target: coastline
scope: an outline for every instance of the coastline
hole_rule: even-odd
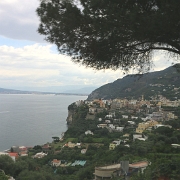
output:
[[[29,146],[34,146],[38,144],[43,144],[47,142],[52,142],[52,136],[61,136],[61,133],[67,131],[67,124],[66,119],[68,115],[68,106],[72,103],[77,101],[80,99],[86,99],[86,96],[66,96],[62,95],[56,96],[49,95],[45,96],[39,95],[15,95],[5,94],[7,95],[0,94],[1,101],[0,102],[1,111],[6,113],[0,113],[1,124],[0,129],[0,152],[8,149],[12,146],[22,146],[20,145]]]

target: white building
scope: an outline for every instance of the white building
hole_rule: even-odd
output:
[[[122,132],[124,128],[125,127],[116,127],[116,129],[117,131]]]
[[[128,115],[122,115],[122,118],[127,119],[128,119]]]
[[[94,135],[93,132],[92,132],[89,130],[88,129],[85,133],[86,135],[91,134],[89,135]]]

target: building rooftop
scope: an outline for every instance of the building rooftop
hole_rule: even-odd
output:
[[[129,164],[129,167],[136,168],[140,168],[148,166],[149,163],[146,161],[141,161],[143,162],[132,163],[134,164]]]
[[[120,168],[120,162],[119,164],[115,164],[101,167],[97,167],[100,169],[113,169]]]

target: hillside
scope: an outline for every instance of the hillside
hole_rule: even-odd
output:
[[[176,99],[180,99],[180,64],[176,64],[164,70],[143,74],[145,75],[128,75],[122,78],[123,79],[118,79],[112,83],[109,83],[100,87],[92,92],[88,97],[88,101],[89,100],[100,98],[106,99],[125,98],[136,98],[141,97],[142,94],[147,99],[151,99],[152,96],[156,95],[160,95],[160,94],[168,98],[173,100]]]

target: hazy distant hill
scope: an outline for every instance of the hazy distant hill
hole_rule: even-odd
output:
[[[29,91],[22,91],[18,90],[8,89],[0,88],[0,94],[28,94],[31,92]]]
[[[66,93],[70,93],[83,94],[87,94],[87,95],[91,93],[91,92],[97,88],[98,87],[85,87],[83,88],[77,89],[67,90],[63,92]]]
[[[48,92],[44,92],[32,91],[28,91],[18,90],[10,89],[0,88],[0,94],[52,94]]]
[[[147,73],[143,75],[128,75],[121,79],[118,79],[112,83],[109,83],[100,87],[95,90],[88,96],[88,100],[90,100],[98,98],[111,99],[128,97],[126,98],[137,98],[144,94],[145,99],[150,99],[151,96],[161,94],[171,99],[180,99],[180,64],[176,64],[176,65],[170,67],[164,70],[155,72]]]
[[[76,91],[72,92],[57,93],[51,92],[46,92],[32,91],[26,91],[18,90],[10,89],[0,88],[0,94],[50,94],[63,95],[61,94],[66,95],[86,95],[86,96],[91,93],[84,93],[79,91],[75,92]]]

